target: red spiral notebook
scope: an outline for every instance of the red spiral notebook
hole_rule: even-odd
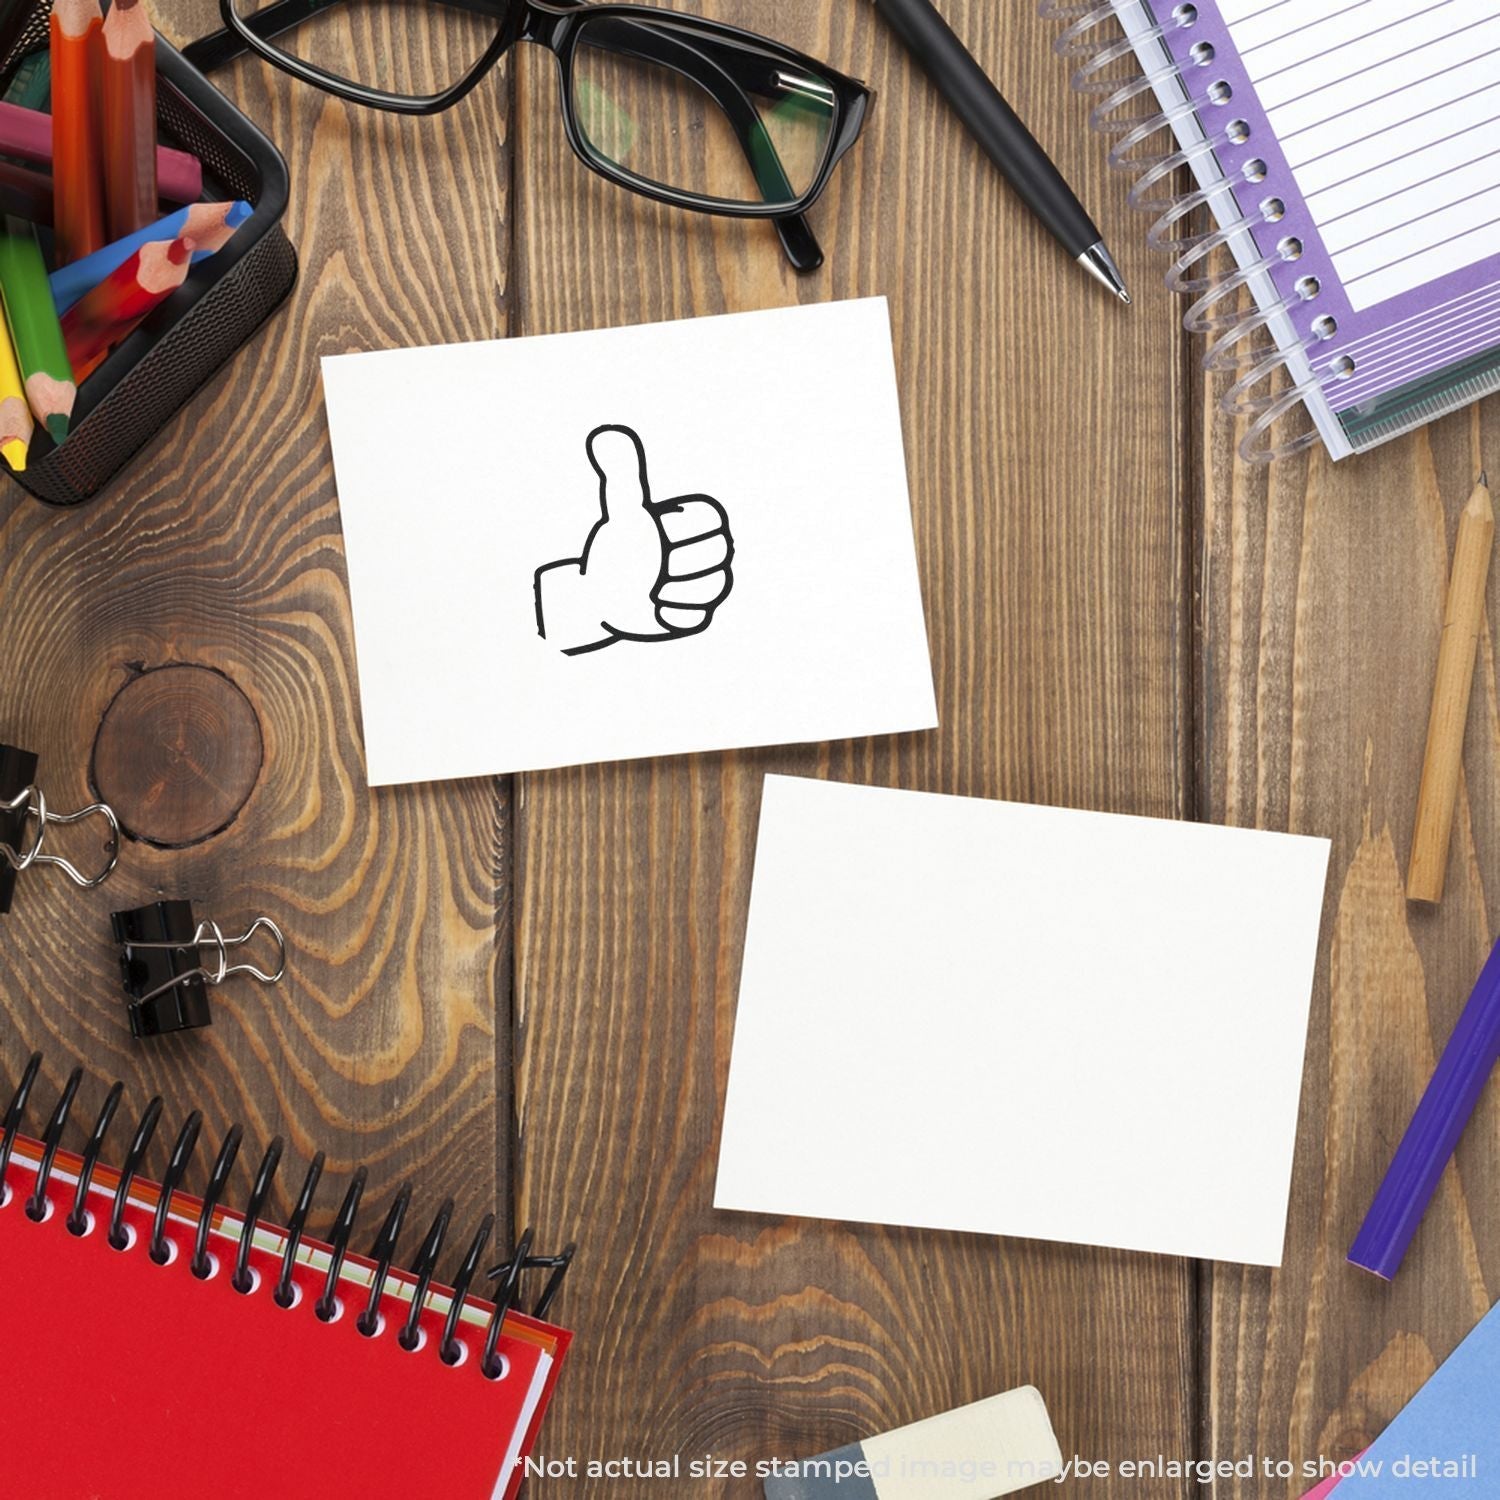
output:
[[[149,1255],[160,1188],[137,1178],[128,1184],[121,1218],[127,1248],[112,1248],[108,1231],[121,1174],[99,1163],[85,1195],[87,1217],[73,1218],[81,1158],[57,1151],[42,1195],[41,1222],[30,1216],[44,1147],[15,1132],[15,1109],[5,1121],[14,1145],[0,1194],[0,1334],[6,1378],[0,1413],[5,1452],[0,1492],[29,1500],[234,1500],[347,1495],[366,1500],[508,1500],[515,1495],[571,1337],[567,1331],[514,1311],[504,1317],[489,1378],[481,1364],[492,1306],[464,1298],[445,1361],[438,1355],[453,1294],[430,1282],[411,1351],[401,1344],[418,1281],[392,1265],[380,1294],[373,1337],[357,1326],[371,1299],[377,1262],[349,1252],[336,1273],[332,1321],[316,1315],[329,1281],[330,1246],[303,1237],[294,1254],[290,1308],[274,1300],[289,1232],[259,1221],[250,1239],[248,1293],[231,1284],[245,1218],[224,1208],[209,1213],[207,1280],[191,1272],[202,1201],[176,1192],[163,1231],[166,1265]]]

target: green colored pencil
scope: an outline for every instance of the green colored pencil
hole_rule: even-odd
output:
[[[32,224],[7,214],[4,233],[0,235],[0,293],[31,412],[59,445],[67,435],[77,390],[50,287],[45,261]]]

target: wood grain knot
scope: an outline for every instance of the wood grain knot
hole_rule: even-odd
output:
[[[189,664],[175,664],[142,672],[120,690],[103,714],[94,745],[93,777],[99,796],[114,809],[124,830],[133,838],[172,849],[198,844],[225,830],[252,795],[263,763],[264,744],[256,713],[243,691],[221,671]]]

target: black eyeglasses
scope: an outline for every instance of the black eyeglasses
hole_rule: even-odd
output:
[[[863,84],[775,41],[723,24],[636,4],[580,4],[573,0],[349,0],[219,0],[226,28],[187,46],[185,56],[205,72],[251,50],[306,83],[358,104],[410,115],[434,114],[459,102],[517,41],[547,46],[558,60],[564,128],[573,151],[588,167],[618,185],[654,200],[703,213],[773,220],[790,263],[801,272],[817,270],[823,254],[805,216],[861,130],[872,94]],[[330,71],[315,60],[332,55],[350,59],[350,76]]]

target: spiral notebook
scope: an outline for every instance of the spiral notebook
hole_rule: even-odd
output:
[[[492,1306],[438,1285],[431,1278],[454,1207],[446,1202],[408,1272],[391,1264],[408,1195],[400,1193],[370,1258],[346,1252],[359,1190],[346,1194],[331,1247],[260,1221],[255,1210],[276,1163],[268,1153],[242,1213],[218,1206],[228,1173],[221,1153],[204,1200],[173,1191],[157,1226],[163,1188],[100,1162],[99,1146],[119,1098],[111,1093],[83,1158],[57,1149],[80,1076],[73,1074],[40,1142],[18,1133],[34,1066],[5,1116],[0,1148],[0,1274],[6,1366],[4,1494],[50,1500],[185,1500],[346,1495],[378,1500],[441,1495],[446,1500],[509,1500],[515,1494],[570,1340],[568,1332],[514,1310],[503,1315],[488,1365],[485,1356]],[[552,1265],[551,1295],[569,1256],[530,1259],[525,1238],[501,1277],[513,1289],[520,1265]],[[181,1178],[197,1130],[194,1116],[177,1139],[166,1176]],[[153,1100],[123,1161],[138,1161],[161,1109]],[[484,1276],[477,1234],[468,1245],[459,1282]],[[310,1173],[293,1224],[305,1213]]]
[[[1084,58],[1074,85],[1097,100],[1093,125],[1116,138],[1110,161],[1141,172],[1132,200],[1158,215],[1149,236],[1178,255],[1168,282],[1196,297],[1186,321],[1212,339],[1207,365],[1245,371],[1225,399],[1230,410],[1251,420],[1241,447],[1247,459],[1265,460],[1321,440],[1335,459],[1363,451],[1500,388],[1500,8],[1491,0],[1108,0],[1098,4],[1045,0],[1044,12],[1073,22],[1055,44],[1062,54]],[[1239,270],[1223,277],[1206,274],[1210,252],[1221,243],[1231,251]],[[1182,231],[1197,206],[1207,206],[1219,227],[1209,236]],[[1191,167],[1198,191],[1173,197],[1174,173]],[[1124,40],[1105,40],[1097,29],[1114,17],[1124,29]],[[1235,311],[1241,285],[1253,293],[1258,313]],[[1296,407],[1310,419],[1295,436],[1286,437]],[[1172,131],[1176,151],[1153,150]],[[1140,113],[1153,93],[1160,112]]]

